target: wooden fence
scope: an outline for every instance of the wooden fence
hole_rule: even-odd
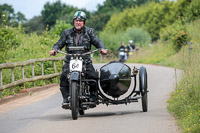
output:
[[[56,69],[56,65],[55,61],[62,61],[66,58],[64,57],[54,57],[56,58],[51,58],[37,59],[33,59],[26,61],[22,62],[10,63],[0,64],[0,91],[3,91],[4,89],[13,87],[18,85],[21,84],[28,82],[33,82],[37,80],[40,80],[52,78],[58,76],[62,74],[60,73],[58,73]],[[52,61],[52,66],[54,70],[54,73],[52,74],[44,75],[44,71],[43,62],[45,62],[46,61]],[[2,71],[4,69],[11,69],[11,83],[5,84],[4,86],[3,82],[3,78]],[[24,66],[27,66],[30,65],[32,66],[32,78],[25,78],[24,71]],[[14,78],[14,68],[16,68],[17,67],[21,67],[21,74],[22,76],[20,80],[15,81]],[[35,76],[34,65],[36,62],[40,62],[41,64],[41,76]]]
[[[101,63],[104,59],[111,60],[118,58],[118,54],[119,52],[118,51],[108,50],[107,54],[105,55],[100,55],[100,57]]]
[[[66,58],[64,57],[53,57],[55,58],[50,58],[36,59],[32,59],[27,61],[21,62],[10,63],[0,64],[0,92],[7,88],[9,88],[28,82],[34,82],[38,80],[42,80],[52,78],[61,75],[61,72],[57,72],[56,67],[55,61],[62,61]],[[54,70],[54,73],[46,75],[44,75],[43,61],[44,62],[46,61],[52,61],[52,66]],[[5,84],[3,84],[3,75],[2,70],[4,69],[10,69],[11,71],[11,83]],[[115,51],[108,50],[108,54],[106,55],[100,56],[100,60],[103,61],[105,59],[111,59],[111,60],[116,58],[119,52]],[[32,78],[25,78],[24,69],[25,66],[27,66],[30,65],[32,66]],[[40,62],[41,66],[41,75],[39,76],[35,76],[34,65],[36,62]],[[21,67],[21,75],[22,75],[20,80],[16,80],[15,82],[14,69],[17,67]],[[1,96],[1,92],[0,94]]]

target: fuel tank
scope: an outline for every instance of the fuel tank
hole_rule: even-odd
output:
[[[100,85],[104,93],[115,98],[116,98],[122,95],[127,92],[130,86],[131,82],[131,71],[130,67],[125,64],[121,63],[116,61],[117,62],[111,62],[105,65],[100,68]]]

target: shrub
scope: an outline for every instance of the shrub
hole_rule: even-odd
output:
[[[126,45],[128,44],[129,40],[133,40],[134,44],[137,44],[141,46],[144,46],[150,43],[151,41],[151,37],[149,33],[145,30],[141,28],[138,28],[134,26],[130,28],[128,28],[128,29],[124,31],[120,31],[116,33],[106,32],[105,31],[100,33],[100,37],[103,42],[106,46],[106,48],[112,50],[116,50],[121,46],[121,42],[124,41]]]
[[[7,57],[7,51],[12,48],[15,48],[20,45],[21,41],[21,34],[23,34],[23,29],[22,31],[21,27],[15,28],[4,25],[1,25],[0,28],[0,37],[1,35],[0,40],[0,63],[5,63],[5,61]]]
[[[185,25],[184,25],[180,19],[177,21],[172,25],[165,28],[161,30],[160,35],[162,41],[165,41],[170,40],[172,43],[175,50],[175,51],[179,51],[182,47],[182,46],[186,45],[189,40],[190,42],[190,38],[188,33],[187,33]]]
[[[57,20],[55,25],[54,28],[49,32],[53,35],[55,35],[60,36],[62,32],[66,29],[72,28],[72,25],[71,24],[67,24],[64,20]]]

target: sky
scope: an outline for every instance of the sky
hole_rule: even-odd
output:
[[[34,16],[38,16],[41,15],[41,11],[42,11],[44,5],[49,1],[51,3],[58,1],[56,0],[0,0],[0,4],[4,4],[6,3],[10,5],[14,8],[15,13],[20,12],[24,14],[27,19],[30,19],[34,17]],[[61,0],[61,2],[67,4],[67,5],[71,5],[75,7],[81,8],[85,8],[90,11],[96,11],[97,9],[97,4],[98,4],[102,5],[105,0]]]

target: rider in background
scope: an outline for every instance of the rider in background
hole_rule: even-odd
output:
[[[107,52],[107,50],[105,50],[105,47],[101,40],[99,40],[99,39],[96,35],[93,28],[90,28],[85,26],[86,18],[86,14],[82,11],[78,11],[74,14],[73,19],[73,28],[64,30],[62,34],[60,39],[54,45],[51,51],[50,50],[50,55],[56,55],[55,50],[61,50],[64,46],[65,48],[65,49],[69,54],[69,51],[67,51],[67,47],[72,46],[84,46],[85,48],[85,52],[90,51],[91,49],[91,44],[93,44],[96,48],[100,48],[101,50],[101,54],[106,54]],[[62,73],[60,79],[60,90],[62,94],[63,98],[62,108],[68,109],[69,107],[69,99],[68,99],[70,95],[69,92],[69,84],[67,76],[68,76],[69,72],[69,64],[70,58],[71,57],[67,56],[66,57],[65,63],[62,69]],[[98,74],[96,73],[94,68],[92,64],[92,61],[90,55],[86,56],[85,55],[84,59],[86,63],[86,78],[91,79],[96,79],[98,78]],[[96,87],[97,86],[92,86],[91,88],[91,92],[89,93],[95,93]]]
[[[133,51],[135,49],[135,45],[134,45],[132,40],[129,40],[129,45],[126,47],[130,50],[128,51]]]
[[[122,45],[118,48],[119,54],[118,56],[119,60],[122,60],[123,57],[125,61],[126,59],[127,61],[127,54],[128,50],[126,46],[125,45],[124,41],[120,44]]]
[[[130,56],[132,52],[134,51],[135,48],[135,45],[134,45],[132,40],[129,40],[129,43],[127,47],[128,50],[128,57],[130,52],[130,53]],[[131,52],[131,53],[130,53]]]

